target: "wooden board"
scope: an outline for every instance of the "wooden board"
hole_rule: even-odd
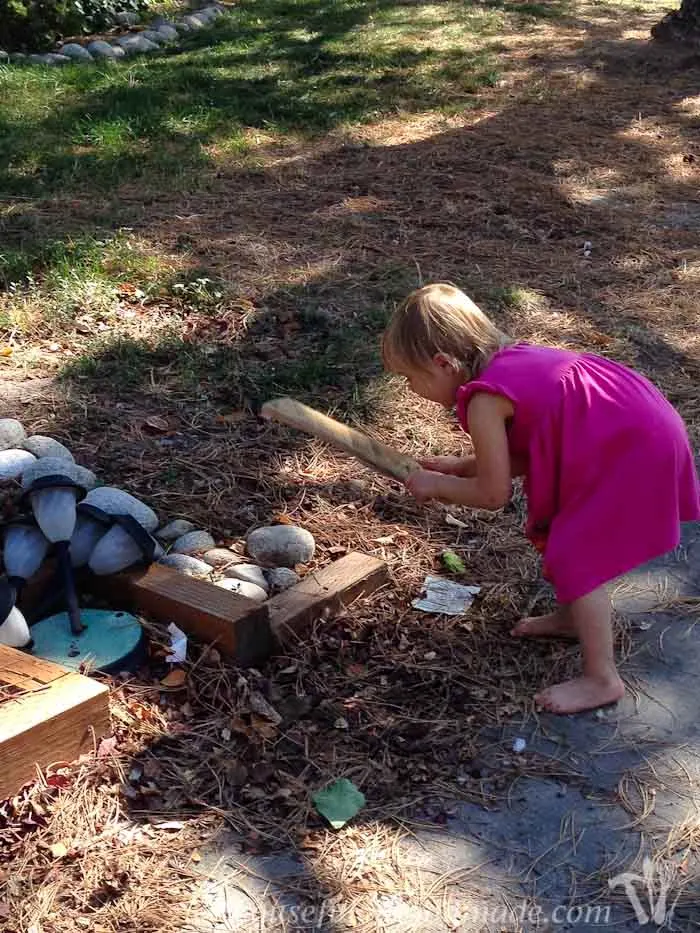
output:
[[[174,622],[184,631],[216,646],[242,666],[254,665],[270,655],[273,643],[267,606],[218,587],[206,580],[191,577],[163,565],[153,564],[148,569],[126,572],[107,577],[92,577],[90,584],[94,590],[109,596],[114,608],[128,608],[144,612],[163,622]]]
[[[370,595],[388,580],[388,568],[383,560],[357,552],[350,553],[318,571],[309,574],[297,585],[268,600],[271,627],[276,638],[283,643],[304,637],[311,626],[327,608],[334,611],[363,595]]]
[[[56,761],[72,761],[94,746],[93,742],[110,731],[108,689],[98,682],[41,659],[37,659],[10,648],[0,646],[0,766],[0,800],[15,793],[25,783],[36,777],[37,766],[44,767]],[[16,688],[16,694],[12,696],[12,688]]]

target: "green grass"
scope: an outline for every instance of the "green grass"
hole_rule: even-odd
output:
[[[538,4],[446,2],[420,4],[380,0],[245,0],[211,30],[188,37],[183,51],[170,50],[154,58],[134,60],[114,65],[0,68],[0,193],[25,197],[89,190],[111,191],[122,182],[140,179],[150,185],[196,185],[212,159],[212,148],[241,155],[248,147],[246,132],[252,127],[274,133],[313,137],[341,124],[358,123],[401,111],[446,110],[467,105],[479,87],[495,83],[499,72],[497,35],[507,26],[523,25],[563,10],[564,0]]]

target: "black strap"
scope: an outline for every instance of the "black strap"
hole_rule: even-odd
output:
[[[49,488],[75,488],[78,492],[77,499],[81,499],[86,495],[86,491],[85,487],[71,478],[61,475],[48,475],[35,479],[31,484],[22,494],[21,501],[25,501],[34,493]]]
[[[77,514],[90,517],[99,523],[107,527],[111,526],[114,521],[114,517],[100,508],[83,500],[77,505],[76,510]]]
[[[17,595],[16,588],[9,579],[2,579],[0,582],[0,624],[6,620],[15,604]]]
[[[112,515],[114,522],[125,530],[132,538],[139,547],[142,552],[144,559],[148,563],[152,563],[158,546],[156,541],[132,515],[128,514]]]

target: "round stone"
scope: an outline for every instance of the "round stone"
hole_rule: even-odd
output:
[[[9,54],[4,50],[0,50],[0,63],[7,63],[9,60]]]
[[[119,24],[125,26],[133,26],[139,23],[139,16],[135,12],[127,11],[120,11],[115,14],[115,21]]]
[[[193,30],[198,30],[204,28],[207,24],[207,20],[194,14],[184,16],[180,21],[181,24],[186,26]]]
[[[116,41],[123,50],[126,55],[132,55],[154,51],[158,49],[158,45],[150,41],[139,34],[131,34],[125,36],[119,37]]]
[[[169,23],[163,23],[157,27],[156,31],[162,36],[164,40],[169,42],[177,40],[179,36],[177,29]]]
[[[0,450],[22,447],[26,436],[25,430],[21,423],[15,419],[8,418],[0,419]]]
[[[290,567],[307,562],[313,557],[315,550],[315,542],[311,533],[307,530],[300,527],[289,525],[278,525],[259,528],[251,532],[248,536],[246,544],[249,555],[258,563],[275,566]]]
[[[208,532],[200,530],[194,530],[176,539],[169,553],[190,554],[210,550],[215,547],[216,542],[212,536]]]
[[[61,46],[58,53],[77,61],[89,62],[93,60],[92,56],[86,48],[77,43],[68,43]]]
[[[155,532],[155,536],[161,540],[166,542],[173,541],[190,532],[196,530],[196,526],[192,522],[182,519],[175,519]]]
[[[171,553],[162,558],[159,563],[191,576],[200,577],[207,577],[211,575],[213,568],[208,564],[203,561],[189,555]]]
[[[28,56],[24,53],[19,52],[15,52],[10,54],[10,61],[14,63],[19,63],[27,61]]]
[[[0,481],[6,481],[18,479],[27,468],[34,462],[36,462],[36,457],[28,451],[17,449],[9,449],[0,451]]]
[[[113,51],[115,59],[119,59],[124,58],[126,54],[125,50],[118,45],[112,45],[111,47]]]
[[[226,577],[251,583],[268,592],[268,584],[261,568],[254,564],[241,563],[230,566],[226,571]]]
[[[158,518],[155,512],[144,503],[125,491],[115,487],[105,486],[94,489],[85,497],[84,502],[97,507],[110,515],[129,514],[147,531],[151,532],[158,526]]]
[[[91,471],[62,457],[44,457],[35,461],[26,468],[22,475],[22,486],[25,490],[36,480],[48,476],[56,476],[65,477],[72,480],[85,490],[92,490],[96,483],[96,477]]]
[[[94,40],[87,45],[87,49],[93,58],[108,59],[113,60],[117,58],[118,56],[113,46],[103,40]]]
[[[74,462],[74,458],[70,451],[63,444],[51,437],[40,435],[30,435],[22,444],[23,448],[31,453],[37,458],[53,457]]]
[[[289,568],[281,567],[277,568],[271,568],[265,571],[265,576],[269,585],[271,593],[279,593],[297,584],[301,579],[297,573]]]
[[[236,594],[258,602],[264,602],[267,598],[267,594],[265,590],[253,583],[244,580],[232,578],[227,578],[215,582],[215,585]]]
[[[166,41],[164,36],[157,30],[151,29],[146,29],[139,33],[140,36],[157,45],[161,45]]]

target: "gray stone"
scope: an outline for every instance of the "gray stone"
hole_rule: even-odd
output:
[[[93,490],[96,483],[96,477],[91,471],[64,458],[58,457],[45,457],[35,461],[26,468],[22,476],[22,486],[25,490],[37,479],[47,476],[62,476],[70,479],[86,490]]]
[[[207,18],[201,17],[195,14],[191,14],[183,17],[180,21],[180,23],[188,27],[192,30],[198,30],[204,28],[208,22]]]
[[[175,519],[156,531],[155,536],[162,541],[167,542],[173,541],[190,532],[196,530],[196,525],[188,520],[180,519]]]
[[[70,451],[61,443],[53,438],[41,435],[32,435],[23,442],[22,447],[31,453],[37,458],[53,457],[54,458],[64,459],[74,462],[74,458]]]
[[[148,40],[159,46],[166,41],[165,36],[157,30],[151,29],[147,29],[138,34],[139,36]]]
[[[61,46],[58,53],[77,61],[89,62],[93,60],[92,56],[88,50],[83,46],[77,43],[68,43]]]
[[[10,61],[14,63],[21,63],[26,61],[28,56],[25,53],[15,52],[10,54]]]
[[[55,53],[45,53],[41,54],[30,54],[27,61],[31,64],[36,64],[54,66],[68,64],[72,61],[69,57]]]
[[[144,528],[151,533],[158,527],[158,518],[155,512],[144,503],[125,491],[115,487],[105,486],[92,490],[85,498],[84,502],[101,509],[108,514],[112,515],[129,514]]]
[[[20,422],[15,419],[8,418],[0,419],[0,450],[21,447],[26,437],[26,431]]]
[[[0,63],[7,63],[10,59],[10,58],[9,54],[5,51],[1,49],[0,50]]]
[[[7,449],[0,452],[0,482],[18,479],[27,468],[34,462],[36,462],[36,457],[28,451],[17,449]]]
[[[249,555],[256,561],[262,564],[286,567],[293,567],[298,564],[305,563],[313,557],[315,550],[315,541],[310,532],[300,527],[289,525],[277,525],[259,528],[251,532],[248,536],[246,545]]]
[[[190,554],[210,550],[215,547],[216,542],[212,536],[208,532],[200,530],[195,530],[187,533],[176,539],[169,553]]]
[[[104,40],[95,40],[88,44],[87,49],[91,55],[95,58],[114,60],[119,56],[114,47]]]
[[[208,564],[203,561],[189,555],[171,553],[161,559],[159,563],[191,576],[200,577],[207,577],[211,575],[213,568]]]
[[[227,571],[225,575],[229,578],[251,583],[268,593],[269,586],[261,568],[254,564],[242,563],[232,565]]]
[[[178,30],[173,26],[167,23],[163,23],[162,25],[158,26],[156,31],[167,41],[176,41],[179,37]]]
[[[239,579],[231,578],[226,578],[222,580],[216,581],[215,585],[221,588],[257,602],[264,602],[267,598],[267,594],[265,590],[251,582]]]
[[[194,11],[193,15],[200,19],[205,21],[205,23],[210,23],[214,21],[218,16],[218,12],[209,8],[202,8]]]
[[[133,55],[155,51],[159,48],[155,43],[150,41],[139,34],[133,34],[119,37],[116,41],[123,50],[126,55]]]
[[[273,594],[281,592],[295,585],[300,582],[301,578],[296,572],[288,568],[282,567],[277,568],[272,568],[265,571],[265,576],[268,582],[270,590]]]
[[[133,26],[139,23],[140,18],[135,12],[129,11],[120,11],[115,14],[115,21],[119,24],[125,26]]]
[[[116,59],[125,58],[126,54],[125,50],[118,45],[111,45]]]
[[[225,548],[213,548],[202,554],[201,558],[213,567],[218,569],[222,572],[226,572],[226,569],[236,564],[242,563],[242,559],[235,553]]]

